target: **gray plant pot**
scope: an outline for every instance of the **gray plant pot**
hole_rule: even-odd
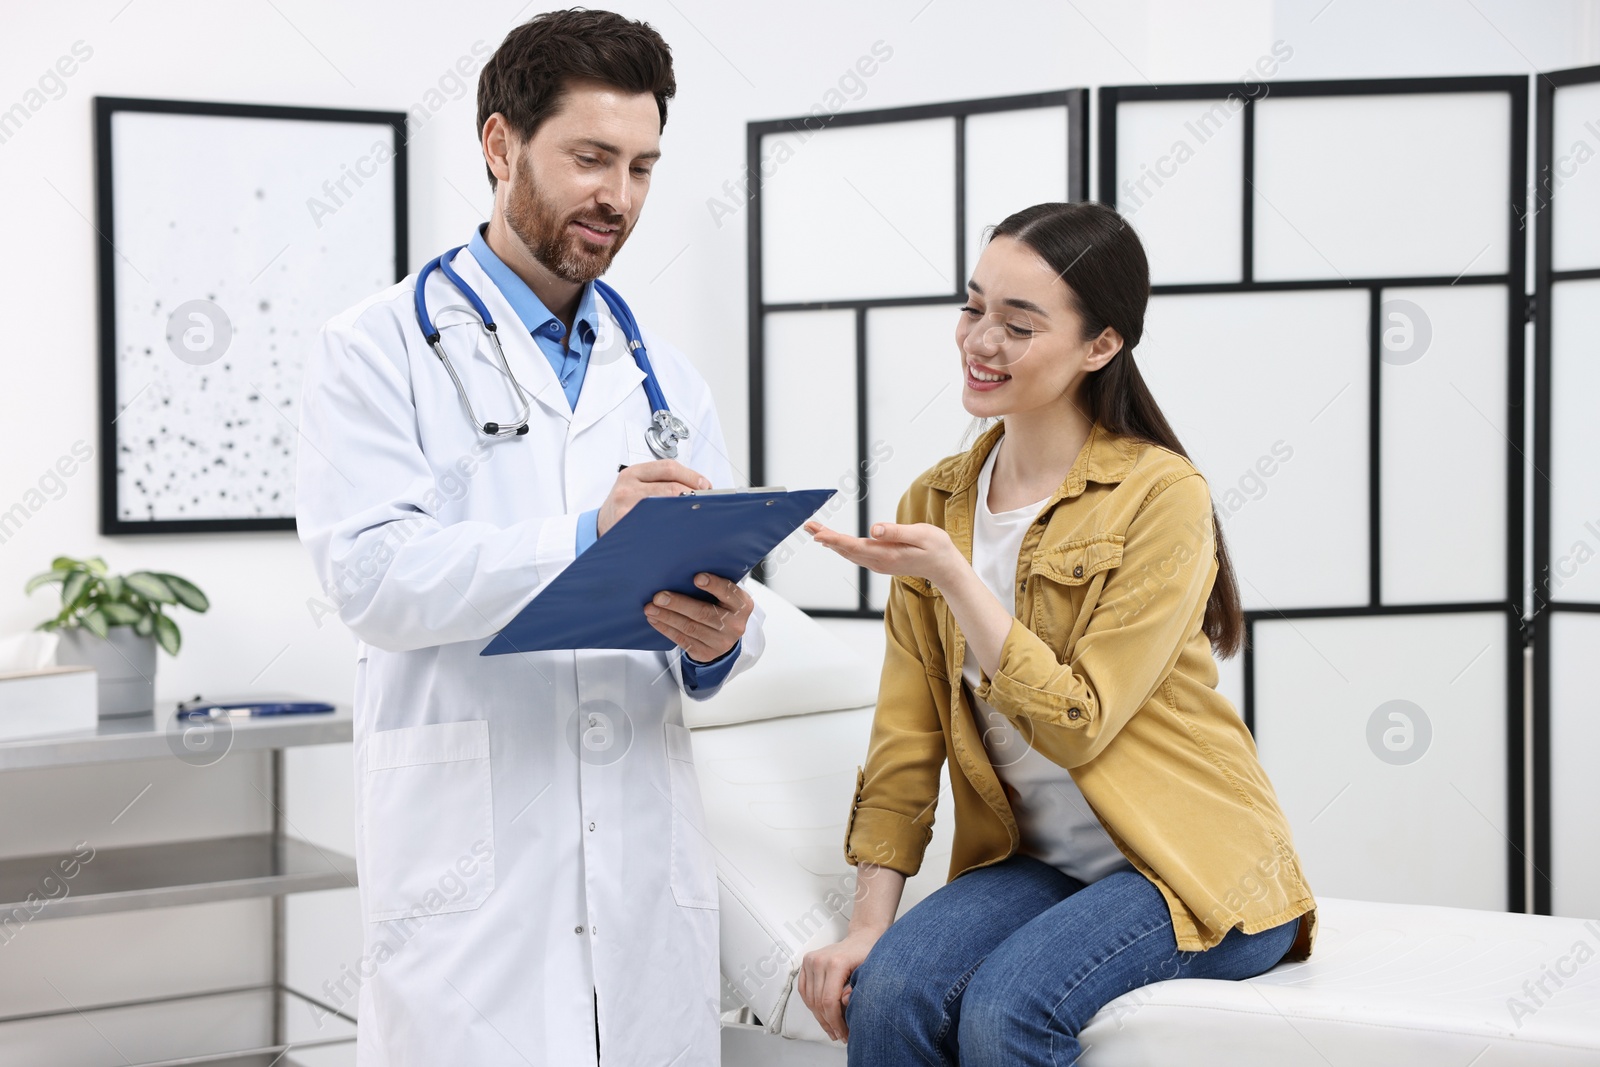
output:
[[[156,672],[157,646],[154,635],[139,637],[130,626],[112,626],[104,640],[79,627],[62,628],[55,661],[62,665],[84,665],[94,667],[98,675],[98,697],[99,717],[103,718],[151,713],[154,709],[154,681]]]

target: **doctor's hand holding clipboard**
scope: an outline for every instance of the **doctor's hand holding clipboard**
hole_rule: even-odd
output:
[[[680,647],[691,660],[705,665],[727,654],[743,638],[754,604],[752,597],[734,582],[717,575],[702,573],[695,577],[696,586],[716,598],[715,604],[662,589],[643,610],[651,627]],[[602,537],[640,501],[650,497],[675,497],[712,488],[710,480],[675,460],[664,459],[620,467],[617,480],[597,516],[597,531]]]

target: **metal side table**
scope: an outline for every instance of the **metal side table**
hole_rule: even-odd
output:
[[[287,1052],[354,1043],[356,1019],[285,985],[285,894],[356,886],[355,860],[286,834],[284,813],[284,748],[348,742],[352,739],[351,708],[339,705],[333,713],[273,716],[230,722],[229,752],[270,751],[272,832],[101,849],[73,875],[70,894],[46,900],[38,894],[40,870],[69,857],[46,855],[0,859],[0,922],[23,911],[32,919],[59,918],[258,897],[272,898],[272,977],[271,984],[0,1017],[0,1038],[10,1048],[37,1049],[42,1057],[27,1062],[61,1062],[72,1032],[82,1035],[82,1021],[136,1067],[173,1067],[205,1064],[232,1067],[284,1067]],[[0,772],[173,757],[174,703],[163,702],[154,714],[102,721],[94,731],[0,742]],[[171,1057],[140,1057],[139,1048],[168,1026],[190,1026],[202,1016],[250,1020],[246,1028],[266,1038],[250,1047]],[[332,1021],[332,1032],[309,1040],[289,1041],[287,1011],[294,1001],[304,1002]]]

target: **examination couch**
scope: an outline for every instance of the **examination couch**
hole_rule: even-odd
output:
[[[1282,964],[1246,983],[1175,979],[1136,990],[1104,1007],[1082,1034],[1082,1067],[1135,1067],[1180,1062],[1192,1067],[1432,1067],[1570,1067],[1600,1065],[1600,922],[1319,897],[1318,938],[1311,960]],[[827,1039],[795,989],[795,970],[806,951],[835,941],[846,931],[855,874],[842,855],[842,838],[857,767],[864,759],[878,682],[876,661],[863,656],[764,586],[754,588],[767,613],[767,650],[758,664],[706,703],[685,702],[720,882],[724,1067],[814,1067],[845,1064],[845,1045]],[[922,870],[907,883],[901,913],[943,883],[949,860],[952,816],[945,785]]]

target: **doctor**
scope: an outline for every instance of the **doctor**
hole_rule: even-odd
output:
[[[683,654],[585,650],[479,657],[488,639],[641,498],[733,484],[716,413],[705,382],[682,355],[646,333],[647,361],[629,349],[626,325],[595,284],[634,229],[650,184],[674,82],[668,45],[648,26],[602,10],[542,14],[510,33],[480,76],[477,125],[495,199],[491,221],[425,279],[419,309],[414,275],[331,320],[312,353],[303,385],[297,530],[358,643],[354,732],[358,863],[364,929],[358,1058],[363,1067],[535,1067],[711,1065],[719,1060],[718,889],[679,692],[703,699],[760,656],[761,618],[746,590],[716,575],[698,579],[716,603],[661,595],[643,611]],[[646,366],[686,437],[655,427]],[[424,322],[436,330],[443,357],[426,340]]]

